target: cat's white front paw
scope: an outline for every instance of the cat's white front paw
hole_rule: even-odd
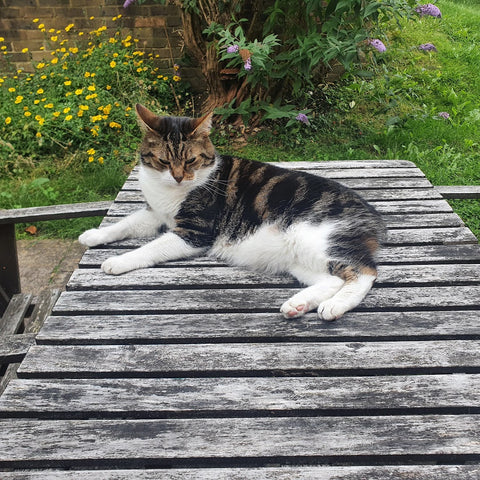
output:
[[[292,319],[297,318],[303,315],[310,310],[310,308],[307,302],[292,297],[288,300],[281,306],[280,310],[286,319]]]
[[[328,321],[332,321],[337,319],[341,317],[347,310],[346,306],[340,302],[330,299],[321,303],[318,308],[318,316],[324,320]]]
[[[86,231],[80,235],[78,239],[80,243],[86,246],[91,247],[99,245],[106,243],[107,239],[106,239],[104,234],[101,229],[94,228]]]
[[[105,273],[113,275],[119,275],[135,269],[138,268],[129,261],[123,254],[119,256],[111,257],[106,260],[102,263],[101,268]]]

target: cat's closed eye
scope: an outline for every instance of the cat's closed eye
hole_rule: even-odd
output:
[[[187,160],[185,160],[185,164],[188,164],[186,165],[194,163],[196,159],[196,157],[193,157]]]

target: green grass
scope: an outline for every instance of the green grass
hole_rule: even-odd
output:
[[[320,88],[312,95],[310,108],[316,113],[309,128],[302,124],[288,130],[274,124],[250,135],[248,145],[241,148],[235,146],[227,130],[218,129],[213,137],[221,152],[232,152],[249,158],[267,161],[382,159],[404,159],[412,161],[422,170],[434,185],[478,185],[480,181],[480,51],[480,0],[439,0],[436,4],[444,14],[441,19],[426,17],[413,21],[404,21],[400,29],[393,21],[384,42],[388,48],[386,54],[376,54],[373,70],[368,64],[363,68],[372,72],[371,76],[350,76],[338,85]],[[120,144],[118,156],[106,155],[104,165],[87,163],[85,151],[56,159],[49,157],[33,161],[27,156],[18,156],[6,167],[10,174],[0,179],[0,208],[96,200],[112,198],[124,182],[125,166],[132,164],[134,139],[126,146]],[[73,237],[96,220],[53,222],[40,225],[40,234],[62,237]],[[451,201],[452,206],[480,239],[480,201]],[[437,52],[421,52],[417,45],[428,42],[435,44]],[[438,116],[438,112],[449,112],[448,121]],[[0,170],[6,168],[0,161]],[[133,114],[129,121],[134,123]]]

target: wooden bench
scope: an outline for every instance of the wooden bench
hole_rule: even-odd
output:
[[[480,186],[465,186],[436,186],[435,189],[446,199],[480,199]]]
[[[480,253],[479,242],[417,167],[409,161],[384,161],[295,163],[283,165],[336,179],[360,192],[384,215],[390,231],[380,255],[379,280],[361,305],[336,322],[322,322],[313,312],[296,321],[285,321],[278,312],[279,303],[299,287],[291,277],[259,275],[207,258],[178,261],[117,276],[105,275],[99,267],[104,259],[142,245],[146,239],[125,240],[87,250],[18,370],[18,378],[11,381],[0,399],[0,475],[2,479],[216,480],[363,479],[472,480],[480,478]],[[140,208],[144,204],[138,183],[138,172],[134,170],[103,222],[105,226]]]
[[[0,315],[4,312],[10,299],[15,294],[21,292],[20,278],[18,260],[15,232],[15,224],[27,222],[33,222],[85,217],[100,216],[104,216],[113,202],[103,201],[101,202],[95,202],[59,205],[26,208],[5,210],[0,210]]]

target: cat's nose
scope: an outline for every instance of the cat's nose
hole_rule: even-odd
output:
[[[174,175],[174,179],[175,179],[177,183],[181,183],[184,177],[182,176],[184,175]]]

